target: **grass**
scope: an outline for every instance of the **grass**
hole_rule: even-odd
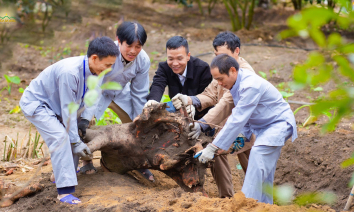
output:
[[[19,158],[39,158],[43,156],[44,154],[42,147],[44,143],[45,142],[39,142],[40,138],[40,133],[36,132],[34,137],[32,137],[31,131],[31,127],[28,134],[28,139],[26,145],[22,148],[23,143],[24,145],[25,136],[23,139],[20,148],[19,147],[19,133],[17,133],[17,136],[16,140],[7,135],[5,137],[4,144],[5,142],[3,156],[3,161],[12,161]]]

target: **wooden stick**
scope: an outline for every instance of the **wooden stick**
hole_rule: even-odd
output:
[[[354,184],[352,188],[352,189],[346,204],[344,210],[344,211],[348,211],[352,202],[352,201],[354,197]]]

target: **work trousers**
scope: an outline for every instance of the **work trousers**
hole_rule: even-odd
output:
[[[249,159],[249,162],[243,186],[242,191],[247,198],[252,198],[264,203],[273,204],[273,192],[272,194],[273,186],[274,176],[278,159],[280,155],[282,146],[285,144],[286,140],[290,138],[292,134],[293,129],[291,125],[287,123],[281,123],[281,122],[262,130],[256,134],[257,137],[255,142],[255,146],[252,147]],[[271,143],[272,140],[282,141],[283,145],[278,146],[262,145],[265,143]]]
[[[218,188],[219,196],[219,197],[223,198],[228,197],[232,197],[234,194],[234,192],[232,180],[232,174],[231,169],[228,163],[227,155],[219,155],[219,156],[215,158],[215,161],[211,168],[211,172],[214,179]],[[247,169],[250,152],[251,151],[250,149],[245,151],[238,154],[237,155],[242,168],[245,173],[246,173]]]
[[[32,116],[28,116],[28,115],[24,113],[25,117],[35,126],[45,142],[49,149],[51,156],[51,160],[57,188],[60,188],[74,186],[78,185],[77,181],[76,170],[78,165],[79,157],[72,153],[72,146],[70,142],[69,136],[65,128],[59,120],[55,114],[47,105],[42,105],[37,108]]]
[[[118,116],[122,122],[123,123],[127,123],[132,122],[132,121],[127,113],[120,107],[114,102],[112,101],[108,107],[114,111]]]

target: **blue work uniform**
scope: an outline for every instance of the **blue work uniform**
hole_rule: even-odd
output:
[[[118,105],[123,110],[128,114],[131,120],[132,120],[142,112],[144,105],[147,101],[146,99],[148,95],[149,89],[149,75],[150,61],[149,57],[146,52],[142,49],[136,58],[132,61],[127,64],[123,64],[124,59],[123,59],[121,53],[117,58],[115,62],[112,67],[112,71],[105,75],[103,82],[112,81],[120,83],[123,88],[122,90],[107,90],[103,91],[102,95],[99,101],[96,109],[94,114],[97,119],[100,119],[104,112],[112,101]],[[119,47],[116,40],[115,44]]]
[[[227,151],[240,132],[249,140],[253,132],[256,136],[256,140],[251,150],[249,162],[242,191],[249,198],[253,198],[263,202],[273,204],[273,197],[262,192],[263,184],[266,183],[273,186],[274,176],[277,161],[280,155],[281,148],[292,135],[292,142],[297,138],[297,130],[294,115],[290,108],[289,104],[285,101],[279,91],[269,82],[255,74],[239,69],[237,79],[230,91],[232,95],[235,106],[232,111],[232,115],[228,119],[223,128],[214,140],[212,144]]]
[[[84,107],[83,100],[84,93],[87,89],[86,79],[92,74],[89,68],[87,56],[79,56],[64,59],[48,67],[40,73],[38,77],[31,81],[30,85],[25,90],[20,101],[20,106],[26,118],[33,124],[34,124],[48,147],[51,154],[51,159],[57,188],[69,187],[77,185],[76,171],[78,163],[79,157],[72,154],[72,147],[71,143],[75,143],[80,141],[77,124],[77,111],[70,115],[68,109],[68,105],[72,102],[79,104],[80,108]],[[84,109],[81,117],[89,120],[91,119],[89,110]]]

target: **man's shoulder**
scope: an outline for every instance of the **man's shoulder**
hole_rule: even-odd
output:
[[[269,83],[269,82],[261,77],[254,73],[249,71],[249,70],[242,69],[243,73],[242,74],[242,79],[240,83],[240,89],[250,88],[257,89],[261,89]]]
[[[63,59],[52,65],[52,67],[55,71],[56,70],[60,72],[58,74],[62,75],[63,74],[73,75],[77,75],[79,68],[84,66],[84,56],[77,56],[75,57],[71,57]],[[76,69],[77,71],[75,71]]]
[[[78,64],[80,63],[83,64],[83,63],[85,56],[77,56],[73,57],[69,57],[61,60],[53,64]]]
[[[167,61],[162,61],[164,62],[159,62],[158,70],[172,72],[172,69],[168,66]]]
[[[138,53],[137,59],[141,61],[148,62],[146,61],[150,62],[150,59],[148,55],[144,49],[142,49],[139,54]]]
[[[238,60],[240,68],[244,69],[245,70],[251,71],[252,73],[256,73],[255,72],[253,68],[244,58],[240,57],[239,56],[239,60]]]

